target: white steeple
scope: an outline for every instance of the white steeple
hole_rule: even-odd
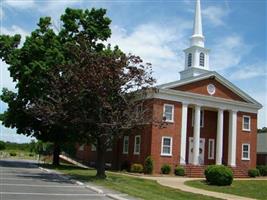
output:
[[[188,48],[184,50],[185,54],[185,65],[184,70],[180,72],[180,75],[181,79],[188,78],[199,75],[205,73],[209,70],[209,49],[205,48],[204,41],[205,40],[203,35],[202,28],[201,6],[200,0],[196,0],[195,11],[194,25],[193,30],[193,34],[190,39],[191,39],[191,46]]]
[[[191,46],[199,46],[204,47],[204,37],[202,31],[202,24],[201,9],[200,0],[196,0],[195,13],[194,26],[193,30],[193,34],[191,38]]]

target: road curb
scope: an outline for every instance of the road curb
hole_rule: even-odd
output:
[[[39,169],[48,173],[55,174],[66,180],[69,180],[76,184],[81,186],[85,186],[85,188],[89,189],[99,194],[103,194],[103,195],[115,200],[129,200],[127,199],[122,197],[117,194],[105,194],[102,190],[98,188],[93,186],[87,185],[83,182],[73,179],[69,176],[60,172],[56,172],[58,171],[48,169],[38,166]]]

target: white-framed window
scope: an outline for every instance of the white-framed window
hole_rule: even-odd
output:
[[[242,160],[250,160],[250,144],[242,144]]]
[[[142,136],[139,135],[135,136],[134,147],[134,153],[135,155],[139,155],[140,154],[141,142],[141,137]]]
[[[172,156],[172,137],[164,136],[162,137],[161,150],[161,155],[164,156]]]
[[[214,155],[215,141],[214,139],[209,139],[208,142],[208,159],[214,159]]]
[[[129,136],[124,136],[123,139],[123,154],[128,154],[129,150]]]
[[[91,144],[91,151],[96,151],[96,146],[93,144]]]
[[[200,115],[200,127],[203,128],[204,126],[204,110],[201,110]],[[194,126],[195,111],[193,109],[192,114],[192,126]]]
[[[243,115],[242,126],[242,130],[246,131],[250,131],[251,129],[251,117],[249,116]]]
[[[163,118],[164,117],[166,118],[166,122],[173,122],[174,120],[174,105],[170,104],[164,104],[163,114]]]
[[[192,65],[192,53],[189,53],[188,56],[188,67],[191,67]]]

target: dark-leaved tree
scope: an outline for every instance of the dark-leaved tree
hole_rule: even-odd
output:
[[[73,52],[72,57],[75,62],[58,66],[52,69],[48,74],[46,81],[47,86],[49,86],[49,93],[39,98],[34,99],[30,107],[32,114],[48,124],[62,124],[69,130],[75,133],[77,138],[81,138],[89,143],[96,145],[97,153],[97,176],[102,178],[106,177],[105,172],[105,153],[107,148],[109,148],[118,137],[134,128],[139,127],[151,120],[151,115],[149,105],[145,99],[148,91],[153,90],[152,86],[155,80],[153,78],[150,64],[145,64],[139,57],[132,55],[125,55],[116,46],[113,50],[109,45],[100,52],[92,51],[90,45],[85,37],[81,36],[77,41],[77,45],[72,45],[68,48]]]

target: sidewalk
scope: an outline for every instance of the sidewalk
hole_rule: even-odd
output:
[[[255,200],[255,199],[231,194],[215,192],[197,188],[188,186],[184,184],[186,181],[199,180],[205,180],[202,178],[192,178],[182,177],[178,177],[172,176],[174,177],[164,176],[156,176],[136,175],[138,176],[131,174],[124,174],[124,175],[133,177],[140,178],[157,181],[159,184],[176,189],[178,189],[182,191],[187,192],[209,196],[222,199],[231,200]],[[237,180],[267,180],[267,177],[262,177],[258,178],[250,178],[234,179]]]

